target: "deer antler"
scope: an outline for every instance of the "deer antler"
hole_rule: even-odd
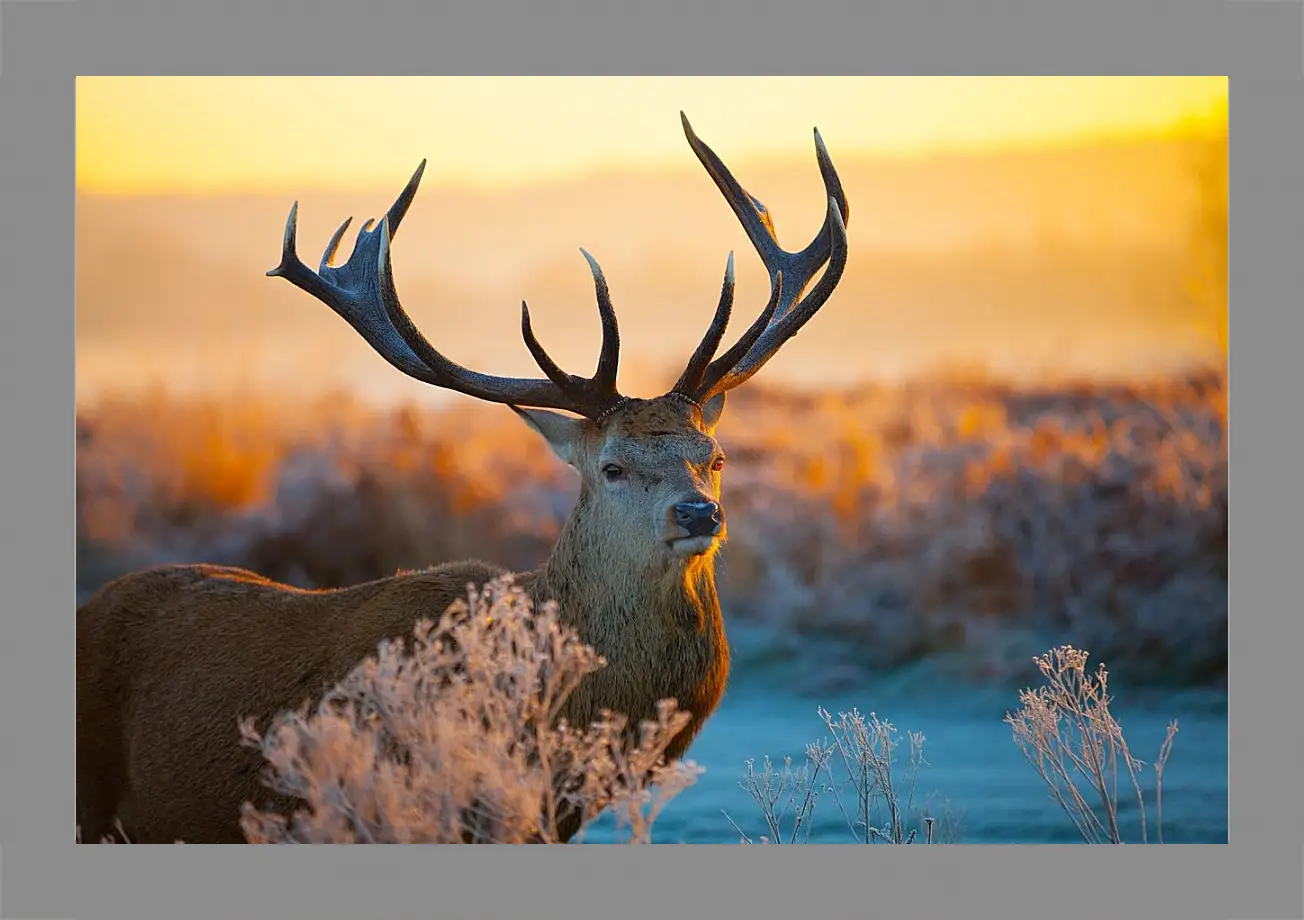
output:
[[[811,243],[797,253],[780,248],[769,211],[758,199],[747,193],[716,154],[696,136],[685,114],[680,115],[687,139],[739,219],[770,274],[771,296],[765,309],[734,347],[714,361],[710,360],[723,337],[731,311],[734,285],[732,253],[729,259],[721,300],[711,325],[672,392],[701,403],[715,395],[737,387],[756,373],[826,302],[844,272],[847,255],[846,223],[849,219],[849,206],[838,176],[817,128],[814,134],[818,162],[828,197],[828,211],[823,225]],[[826,262],[828,267],[812,291],[802,298],[808,283]]]
[[[402,372],[421,381],[495,403],[565,410],[595,420],[625,400],[616,388],[619,353],[619,330],[605,280],[595,259],[582,249],[594,278],[603,335],[597,370],[593,378],[581,378],[563,372],[534,337],[527,305],[522,302],[522,333],[525,343],[548,379],[500,377],[479,373],[451,361],[433,347],[404,310],[395,287],[389,245],[415,195],[426,164],[424,159],[377,227],[371,230],[374,220],[369,218],[360,230],[352,253],[344,266],[329,265],[352,218],[346,219],[330,240],[316,273],[296,256],[297,201],[292,207],[286,222],[281,263],[266,274],[284,278],[330,307],[353,327],[374,350]]]
[[[618,326],[605,279],[595,259],[582,249],[593,276],[603,335],[595,376],[586,379],[566,373],[553,361],[534,336],[527,305],[522,301],[522,337],[546,379],[499,377],[475,372],[450,360],[434,348],[403,309],[394,284],[389,245],[416,194],[425,165],[424,159],[376,229],[371,218],[361,227],[352,253],[344,266],[329,265],[352,218],[346,219],[332,237],[315,273],[298,259],[295,247],[298,202],[292,206],[286,223],[281,263],[266,274],[284,278],[336,311],[383,357],[402,372],[424,382],[495,403],[561,409],[598,421],[627,400],[616,389],[620,342]],[[731,314],[734,291],[734,264],[731,252],[715,317],[672,392],[699,403],[748,381],[823,306],[842,276],[847,258],[846,224],[850,207],[818,130],[815,135],[817,158],[828,196],[828,212],[820,232],[801,252],[790,252],[780,247],[766,206],[744,190],[716,154],[695,135],[685,115],[680,112],[686,138],[739,219],[771,276],[771,296],[764,310],[734,346],[713,361]],[[811,280],[827,263],[827,268],[811,293],[801,297]]]

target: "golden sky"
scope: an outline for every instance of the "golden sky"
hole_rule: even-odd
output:
[[[699,133],[732,164],[758,158],[813,157],[810,130],[816,125],[839,156],[1044,143],[1077,136],[1155,130],[1184,119],[1199,119],[1227,99],[1227,78],[1215,77],[431,77],[82,77],[77,80],[77,183],[79,190],[111,194],[257,192],[300,192],[307,189],[393,190],[423,157],[429,159],[424,183],[498,187],[546,181],[614,167],[695,167],[677,120],[683,108]]]

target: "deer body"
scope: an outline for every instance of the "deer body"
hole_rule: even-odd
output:
[[[443,609],[465,592],[465,583],[493,579],[500,571],[486,565],[460,563],[427,572],[400,576],[334,591],[304,591],[281,585],[244,570],[204,565],[162,567],[133,573],[108,584],[78,611],[77,739],[79,820],[83,839],[93,843],[114,832],[117,821],[132,842],[244,842],[237,818],[244,800],[271,808],[272,798],[259,781],[260,755],[240,746],[235,718],[250,716],[262,724],[275,713],[314,700],[371,653],[382,638],[407,638],[416,619]]]
[[[114,833],[117,821],[132,842],[243,843],[237,820],[242,802],[288,812],[296,803],[271,794],[260,782],[261,755],[238,744],[236,715],[252,716],[262,725],[275,713],[313,701],[371,653],[381,638],[409,638],[416,619],[435,616],[466,593],[466,584],[482,585],[505,572],[488,565],[456,563],[335,591],[297,591],[242,570],[198,565],[146,570],[111,583],[79,612],[78,645],[114,643],[127,652],[126,635],[150,634],[152,644],[107,666],[78,674],[78,795],[83,837],[92,841]],[[563,714],[571,724],[589,725],[603,708],[626,713],[634,720],[654,719],[656,700],[675,697],[694,718],[666,753],[679,758],[724,693],[729,653],[713,589],[707,605],[683,595],[661,609],[677,613],[638,631],[636,640],[601,625],[633,621],[637,605],[628,601],[590,611],[572,627],[610,662],[573,693]],[[517,579],[536,603],[554,596],[537,571]],[[115,611],[134,610],[150,614],[135,630]],[[211,661],[223,662],[218,672],[204,668]],[[276,641],[250,644],[262,636]]]
[[[723,455],[714,436],[728,390],[749,378],[826,300],[845,266],[845,197],[816,133],[820,164],[831,199],[822,234],[799,254],[779,250],[764,207],[748,195],[683,121],[689,141],[733,207],[772,272],[771,302],[733,348],[714,360],[733,302],[733,264],[731,259],[714,321],[674,390],[650,401],[621,396],[615,389],[619,337],[604,278],[588,253],[603,322],[602,352],[594,378],[576,378],[558,369],[535,339],[523,304],[522,333],[547,380],[488,377],[458,366],[435,351],[400,307],[389,264],[389,241],[412,200],[420,170],[375,231],[365,225],[346,265],[329,266],[344,229],[337,231],[316,274],[294,256],[295,211],[287,224],[282,262],[274,271],[335,308],[390,363],[417,379],[511,406],[581,478],[580,497],[545,564],[515,578],[537,606],[555,600],[562,620],[608,661],[574,690],[562,714],[572,725],[587,726],[606,710],[626,715],[632,725],[655,717],[657,702],[670,698],[693,717],[666,753],[680,758],[724,694],[730,658],[714,579],[714,558],[728,535],[719,496]],[[77,810],[82,839],[95,843],[119,824],[133,842],[244,842],[238,823],[242,802],[288,812],[296,803],[278,799],[260,783],[261,755],[238,744],[237,721],[250,716],[263,726],[275,713],[316,701],[386,639],[408,638],[417,619],[437,619],[450,604],[506,571],[487,563],[467,560],[335,590],[299,590],[239,569],[200,565],[151,568],[110,582],[77,611]],[[811,294],[798,302],[802,289],[827,261],[829,267]]]

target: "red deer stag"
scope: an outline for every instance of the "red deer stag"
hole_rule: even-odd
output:
[[[846,262],[847,199],[817,130],[814,144],[827,195],[827,217],[813,242],[797,253],[780,248],[767,209],[746,191],[683,117],[688,142],[736,214],[769,271],[772,291],[765,309],[735,345],[717,357],[735,294],[732,253],[713,320],[674,388],[656,399],[627,398],[616,390],[619,330],[603,273],[587,251],[602,327],[602,343],[594,377],[576,377],[560,369],[539,344],[522,303],[522,338],[546,377],[529,379],[490,376],[460,366],[435,349],[402,308],[393,280],[389,246],[416,193],[425,161],[378,225],[367,220],[346,263],[330,265],[349,220],[333,236],[315,273],[295,255],[297,201],[288,215],[280,264],[267,274],[284,278],[339,313],[385,360],[412,378],[511,408],[581,477],[581,494],[545,564],[516,578],[535,604],[555,599],[565,621],[609,662],[576,690],[564,715],[572,725],[589,725],[603,709],[625,714],[633,724],[655,717],[656,702],[671,697],[693,717],[667,753],[680,758],[725,691],[729,654],[714,581],[714,556],[727,535],[719,488],[724,457],[714,435],[729,390],[747,381],[821,308],[841,278]],[[299,590],[238,569],[204,565],[165,566],[126,575],[106,585],[77,612],[77,811],[83,840],[99,841],[119,824],[133,842],[244,842],[238,822],[242,802],[272,800],[260,781],[261,757],[238,744],[237,719],[249,715],[260,721],[319,697],[389,637],[409,637],[416,619],[433,615],[504,571],[479,561],[462,561],[336,590]],[[825,265],[824,273],[803,299],[802,294]]]

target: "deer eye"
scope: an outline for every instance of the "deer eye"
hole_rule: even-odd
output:
[[[609,463],[603,467],[603,472],[606,478],[610,481],[614,481],[620,479],[624,474],[623,468],[618,465],[613,463]]]
[[[711,465],[712,471],[718,472],[722,470],[725,464],[725,456],[720,456],[714,459]]]

